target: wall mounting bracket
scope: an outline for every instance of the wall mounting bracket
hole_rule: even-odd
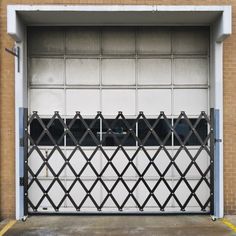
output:
[[[16,57],[17,57],[17,72],[20,72],[20,49],[17,45],[17,47],[13,47],[12,50],[11,50],[7,48],[5,48],[5,51]]]

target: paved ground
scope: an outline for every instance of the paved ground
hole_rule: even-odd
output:
[[[227,236],[236,235],[233,231],[226,226],[220,221],[212,221],[209,216],[38,216],[28,218],[26,222],[17,222],[11,229],[7,231],[6,236],[68,236],[72,235],[83,236],[124,236],[128,235],[133,236],[203,236]],[[230,219],[232,223],[236,222],[236,217],[231,217]]]
[[[2,220],[4,221],[0,221],[0,232],[2,230],[9,221],[10,220]]]
[[[227,215],[225,218],[229,220],[230,222],[236,226],[236,215]]]

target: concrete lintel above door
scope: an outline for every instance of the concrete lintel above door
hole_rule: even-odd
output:
[[[179,25],[183,26],[198,25],[213,25],[217,24],[216,35],[216,41],[219,42],[224,40],[224,38],[231,34],[231,6],[182,6],[136,5],[58,5],[8,5],[7,12],[8,14],[7,29],[8,34],[12,36],[15,41],[22,41],[23,37],[23,33],[22,30],[24,25]]]

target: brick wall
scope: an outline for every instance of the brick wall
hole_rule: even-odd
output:
[[[15,218],[15,185],[14,138],[14,57],[5,52],[5,48],[11,48],[14,42],[6,33],[7,22],[6,13],[6,8],[7,4],[131,4],[182,5],[233,5],[233,34],[225,40],[224,45],[224,180],[225,214],[236,214],[236,145],[233,144],[236,140],[236,78],[234,78],[236,73],[236,36],[234,32],[236,28],[236,0],[175,0],[100,0],[73,0],[69,1],[65,0],[2,0],[0,4],[0,45],[1,49],[0,54],[0,137],[0,218]]]

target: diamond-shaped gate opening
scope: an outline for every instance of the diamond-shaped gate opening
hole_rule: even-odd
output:
[[[57,150],[55,150],[51,156],[49,158],[48,163],[52,169],[55,173],[56,174],[60,171],[62,167],[65,163],[65,161],[62,156],[60,152]],[[64,169],[61,174],[63,173],[64,175]]]
[[[207,185],[205,181],[202,181],[200,185],[195,192],[197,198],[198,198],[202,205],[205,205],[208,200],[210,196],[210,189],[208,185]],[[206,209],[204,210],[208,210],[209,208],[209,204]]]
[[[175,160],[175,163],[176,165],[182,173],[182,174],[185,173],[186,169],[187,169],[191,162],[191,159],[187,152],[184,150],[179,151],[181,152],[176,151],[174,152],[174,156],[178,155],[177,156]],[[173,167],[174,171],[174,176],[176,176],[176,177],[180,176],[180,174],[175,167]],[[188,150],[192,156],[193,157],[194,157],[194,153],[190,150]],[[186,175],[187,176],[191,175],[189,171],[188,171]]]
[[[190,125],[187,121],[186,119],[182,118],[178,123],[175,128],[175,130],[177,133],[182,142],[184,142],[186,138],[187,137],[188,137],[190,132],[192,129]],[[202,141],[203,141],[206,139],[207,135],[208,124],[206,120],[205,119],[201,119],[195,129],[199,136]],[[197,146],[201,145],[201,143],[199,139],[193,131],[192,133],[188,139],[187,141],[186,139],[185,145],[193,146]],[[180,143],[177,138],[175,134],[174,136],[174,145],[179,147]],[[190,123],[194,126],[197,120],[196,118],[193,118],[189,119]],[[178,119],[174,119],[174,124],[176,124],[177,120]]]
[[[184,181],[180,181],[182,182],[180,183],[175,191],[175,195],[179,201],[182,206],[183,206],[188,198],[191,194],[191,191],[190,190]],[[178,204],[175,200],[175,206],[178,206]],[[176,180],[175,185],[176,187],[177,182]]]
[[[156,197],[162,206],[163,206],[163,205],[167,199],[170,194],[170,192],[166,185],[163,181],[161,181],[156,188],[154,192],[155,197]],[[170,202],[170,200],[168,204],[169,206]],[[170,186],[170,183],[169,184]]]
[[[168,154],[163,150],[162,150],[155,156],[154,163],[155,165],[162,175],[166,170],[165,177],[168,177],[172,175],[172,171],[173,165],[168,168],[168,171],[167,168],[171,162],[171,160],[170,160],[172,152],[169,150],[166,151],[169,153],[169,157]],[[155,169],[155,172],[151,171],[151,169],[147,171],[147,175],[145,176],[153,176],[157,172]]]
[[[197,124],[196,129],[195,127],[197,133],[202,141],[203,142],[204,142],[208,134],[208,123],[206,119],[201,119],[199,123]],[[201,143],[199,139],[199,137],[198,139],[195,133],[193,133],[190,138],[190,142],[189,140],[190,145],[201,145]],[[194,125],[196,121],[195,119],[191,119],[190,122],[191,120],[192,125]]]
[[[65,194],[64,190],[62,188],[56,180],[48,192],[48,195],[55,205],[57,206],[60,202],[64,196]]]
[[[79,149],[76,149],[74,152],[69,150],[66,151],[66,155],[68,160],[69,158],[69,162],[73,169],[76,174],[79,174],[82,169],[86,163],[87,162],[85,158]],[[66,170],[67,176],[74,176],[74,174],[72,170],[67,165]]]
[[[86,196],[86,192],[79,182],[77,180],[76,182],[73,186],[73,187],[70,192],[71,193],[69,193],[76,205],[79,206],[85,197]],[[72,203],[70,202],[68,202],[67,205],[69,207],[74,207]]]
[[[135,197],[140,205],[144,205],[143,204],[146,200],[149,195],[150,192],[149,191],[145,185],[141,180],[135,190],[135,194],[134,192]]]
[[[119,151],[115,153],[115,155],[112,160],[112,162],[115,167],[120,174],[121,174],[129,162],[127,157],[124,152],[120,149],[119,150]],[[132,154],[132,153],[128,151],[126,151],[126,152],[129,157],[130,158]]]
[[[135,135],[136,131],[135,119],[126,119],[127,124],[123,121],[124,120],[120,118],[116,120],[114,119],[106,119],[106,120],[102,122],[102,138],[104,139],[103,144],[103,146],[116,146],[122,143],[123,146],[135,146],[136,142],[134,135],[132,135],[129,129],[129,127],[131,128]],[[109,132],[108,128],[109,129],[110,127],[111,131]]]
[[[171,124],[171,120],[169,118],[166,122],[164,119],[160,119],[158,123],[156,119],[147,119],[146,122],[142,119],[139,119],[138,124],[138,136],[141,140],[145,146],[158,146],[162,144],[159,142],[163,142],[166,138],[170,131],[169,125],[168,127],[168,121],[170,125]],[[170,137],[166,140],[165,145],[169,146],[170,144],[171,146],[171,134]],[[159,137],[159,141],[152,131],[151,130],[152,128],[157,136]]]
[[[100,121],[99,119],[95,121],[93,120],[95,119],[84,119],[83,121],[79,119],[76,119],[73,124],[71,122],[72,122],[72,119],[67,119],[66,123],[67,123],[68,127],[71,123],[71,127],[69,129],[76,140],[82,146],[96,146],[100,141]],[[66,142],[67,146],[73,146],[76,144],[68,133],[66,136],[67,141]],[[93,121],[95,123],[92,125]],[[89,132],[87,132],[88,130],[89,128]],[[89,126],[93,125],[92,126],[92,127]],[[87,124],[87,128],[86,126]]]
[[[49,128],[47,128],[56,144],[61,145],[63,145],[64,141],[63,138],[59,143],[59,140],[61,137],[64,131],[64,128],[62,124],[59,119],[54,119]],[[41,135],[44,130],[42,126],[38,120],[36,119],[35,119],[31,122],[30,127],[30,135],[34,142],[36,142]],[[38,143],[38,145],[43,146],[49,146],[54,145],[53,141],[50,139],[47,133],[45,133]],[[45,126],[49,125],[47,124],[52,120],[48,119],[41,119]]]
[[[98,181],[97,182],[93,187],[91,191],[91,195],[96,202],[98,206],[100,206],[102,202],[102,188],[101,183],[102,182]]]
[[[210,157],[208,153],[204,150],[202,150],[199,155],[198,155],[196,159],[196,163],[201,170],[204,174],[209,167],[210,165]],[[209,170],[207,175],[209,178],[210,172]],[[200,175],[199,171],[198,170],[198,175]]]
[[[101,151],[102,150],[97,149],[94,153],[94,151],[89,152],[91,153],[86,152],[87,156],[88,154],[91,161],[91,163],[96,170],[99,175],[100,175],[101,172],[107,163],[107,160],[105,156]]]
[[[152,158],[154,151],[152,150],[146,150],[147,154],[142,150],[144,149],[139,149],[138,153],[135,156],[133,160],[133,162],[137,168],[140,173],[142,174],[150,162],[151,157]]]
[[[39,202],[41,198],[42,198],[44,194],[36,182],[34,181],[30,187],[28,189],[28,197],[34,206],[35,208],[36,206]]]
[[[112,194],[119,205],[120,206],[122,205],[129,193],[127,189],[126,189],[124,185],[120,180],[119,182],[116,186],[112,193]]]
[[[42,165],[44,163],[41,156],[39,154],[37,150],[34,150],[28,157],[28,167],[32,170],[35,175],[39,169]],[[45,158],[45,156],[43,150],[41,150],[42,153]]]
[[[183,143],[190,132],[191,131],[191,127],[188,123],[184,118],[181,118],[177,124],[176,125],[177,119],[174,119],[175,130],[178,135],[179,138]],[[174,132],[174,145],[179,147],[180,143],[178,139],[176,134]],[[188,141],[184,144],[189,145],[189,138]]]

